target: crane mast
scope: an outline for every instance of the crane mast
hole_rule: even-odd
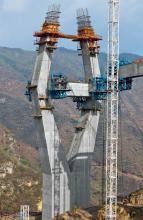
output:
[[[107,89],[108,93],[107,100],[107,128],[106,151],[106,212],[105,216],[106,215],[105,219],[108,220],[116,220],[117,214],[117,164],[118,142],[118,104],[119,106],[118,99],[118,83],[119,61],[119,0],[109,0],[109,12],[108,35],[108,47],[107,70]]]

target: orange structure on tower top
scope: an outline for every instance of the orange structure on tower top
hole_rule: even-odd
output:
[[[60,32],[60,25],[59,21],[60,13],[60,8],[57,6],[52,6],[47,13],[47,15],[45,19],[45,22],[43,23],[41,31],[37,32],[34,33],[34,36],[40,38],[40,39],[35,42],[38,44],[42,44],[47,42],[53,46],[57,43],[59,37],[60,38],[70,39],[74,41],[80,41],[78,42],[84,41],[88,41],[89,43],[89,49],[98,48],[99,50],[99,47],[97,43],[100,40],[102,40],[102,37],[101,37],[94,32],[93,28],[90,23],[90,18],[88,15],[88,11],[86,11],[86,14],[82,13],[79,10],[77,20],[78,18],[78,32],[76,35],[66,34]]]

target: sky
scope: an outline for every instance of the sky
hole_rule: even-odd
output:
[[[43,21],[49,5],[53,4],[53,3],[61,5],[61,32],[72,34],[76,33],[77,26],[76,23],[76,10],[79,8],[88,8],[89,12],[91,16],[92,24],[98,34],[102,36],[103,40],[101,44],[101,51],[106,52],[107,44],[107,24],[108,0],[46,0],[0,0],[0,46],[4,46],[14,48],[22,48],[28,50],[33,50],[36,48],[33,44],[34,40],[33,36],[33,32],[40,30]],[[120,11],[120,52],[128,52],[143,55],[143,1],[141,0],[120,0],[121,4]],[[60,40],[59,45],[60,46],[72,49],[76,49],[76,43],[66,40]]]

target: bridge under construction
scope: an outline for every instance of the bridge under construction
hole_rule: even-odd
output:
[[[106,220],[116,220],[117,213],[117,174],[118,132],[118,120],[119,92],[132,89],[133,78],[139,77],[143,77],[143,60],[138,60],[132,63],[119,60],[119,0],[113,0],[109,2],[109,28],[107,70],[104,74],[100,72],[99,60],[101,36],[97,35],[91,24],[91,19],[87,9],[81,9],[77,10],[77,33],[73,35],[61,33],[60,28],[60,7],[56,5],[49,7],[45,20],[40,31],[33,34],[36,38],[35,44],[37,45],[37,56],[33,76],[31,82],[28,82],[26,94],[32,102],[35,125],[39,135],[39,151],[41,159],[43,173],[42,220],[49,220],[60,214],[70,210],[76,206],[85,208],[90,206],[90,173],[91,163],[95,149],[100,147],[101,143],[99,140],[100,124],[103,119],[102,114],[103,108],[107,113],[105,118],[106,124],[106,156],[106,176],[106,192],[104,201],[106,205]],[[72,40],[74,42],[78,43],[78,48],[79,54],[82,58],[84,70],[83,82],[70,82],[63,74],[52,74],[50,71],[54,52],[57,48],[57,43],[60,38]],[[80,118],[75,128],[75,132],[71,145],[66,147],[70,150],[66,156],[60,138],[54,115],[54,106],[52,100],[58,99],[58,100],[70,97],[72,101],[76,103],[77,110],[80,112]],[[102,104],[106,102],[105,106]]]

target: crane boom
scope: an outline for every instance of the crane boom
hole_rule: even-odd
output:
[[[109,12],[108,35],[108,47],[107,70],[107,86],[108,90],[107,105],[107,120],[106,153],[106,212],[105,216],[106,215],[105,219],[108,220],[116,220],[117,214],[117,163],[118,141],[118,84],[119,62],[119,0],[109,0]]]

